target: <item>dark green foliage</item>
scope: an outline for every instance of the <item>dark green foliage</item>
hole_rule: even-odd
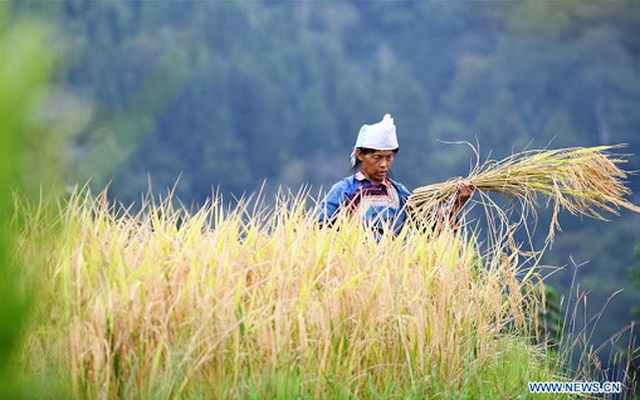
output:
[[[461,4],[399,2],[315,2],[295,4],[261,2],[90,2],[66,0],[45,6],[37,2],[15,3],[18,10],[31,10],[57,17],[71,43],[69,69],[59,80],[96,105],[95,121],[78,141],[77,168],[79,178],[93,177],[96,188],[113,179],[112,194],[132,199],[147,187],[147,172],[161,187],[172,185],[181,173],[180,196],[201,201],[217,186],[237,194],[258,188],[264,179],[284,184],[330,184],[346,172],[349,150],[362,123],[378,121],[386,111],[396,116],[402,152],[397,165],[397,177],[411,187],[466,173],[471,153],[435,141],[478,140],[483,149],[505,155],[530,143],[539,148],[553,140],[553,147],[621,142],[639,145],[640,116],[632,111],[640,106],[640,77],[637,70],[637,36],[640,26],[636,3],[621,1],[596,7],[588,3],[568,1],[557,7],[537,3]]]
[[[640,291],[640,242],[635,247],[635,255],[636,265],[629,270],[629,275],[635,287]],[[635,317],[640,317],[640,305],[635,304],[632,308],[632,312]]]
[[[544,308],[539,311],[538,331],[535,335],[539,338],[539,342],[546,343],[551,348],[557,351],[562,339],[565,329],[566,321],[563,320],[564,317],[560,298],[556,290],[549,286],[545,286],[545,301]]]

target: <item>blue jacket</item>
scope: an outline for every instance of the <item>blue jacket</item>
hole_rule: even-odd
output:
[[[403,185],[390,179],[386,179],[377,186],[373,185],[362,172],[358,172],[334,184],[327,195],[319,205],[318,216],[318,221],[326,225],[331,225],[335,220],[339,211],[343,209],[351,214],[359,214],[371,227],[381,233],[385,228],[391,227],[395,234],[399,233],[406,220],[405,203],[411,192]]]

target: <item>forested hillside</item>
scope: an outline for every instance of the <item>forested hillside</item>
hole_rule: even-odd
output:
[[[395,2],[147,1],[13,1],[14,14],[37,14],[53,21],[59,31],[51,43],[65,55],[66,63],[58,70],[56,110],[83,116],[69,126],[68,162],[70,183],[91,180],[92,187],[101,188],[111,181],[110,194],[124,203],[138,200],[151,182],[158,192],[174,185],[178,178],[177,194],[183,202],[202,204],[215,188],[228,198],[254,192],[267,180],[267,191],[281,185],[295,187],[304,184],[325,188],[349,172],[348,157],[361,124],[379,121],[386,112],[394,115],[401,144],[393,175],[410,188],[468,173],[476,159],[469,146],[445,143],[463,141],[478,145],[481,156],[499,159],[526,148],[582,146],[627,143],[631,156],[625,170],[640,170],[640,4],[636,1],[490,2]],[[547,256],[547,264],[558,266],[589,261],[577,274],[581,289],[591,290],[588,315],[598,312],[612,292],[626,288],[606,307],[593,341],[599,344],[632,320],[630,309],[640,299],[639,291],[628,284],[628,270],[634,263],[634,245],[639,241],[638,217],[625,214],[609,223],[579,220],[567,214],[561,219],[563,230]],[[568,295],[573,272],[570,267],[550,280],[560,293]],[[639,205],[640,181],[636,175],[629,184]]]

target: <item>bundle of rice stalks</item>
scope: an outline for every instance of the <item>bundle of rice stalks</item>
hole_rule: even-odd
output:
[[[513,199],[521,205],[534,211],[536,195],[540,194],[546,197],[549,203],[553,203],[553,215],[548,240],[553,238],[554,228],[558,227],[557,217],[560,210],[566,210],[575,215],[583,215],[605,220],[601,213],[603,210],[619,216],[618,210],[623,209],[640,212],[640,208],[624,198],[632,192],[623,184],[628,174],[617,166],[627,161],[623,157],[611,155],[608,151],[625,145],[615,145],[584,148],[568,148],[552,150],[531,150],[517,153],[501,161],[490,160],[481,165],[477,164],[468,177],[451,179],[445,182],[416,188],[408,201],[408,208],[418,220],[429,220],[449,212],[455,203],[460,182],[464,182],[474,185],[482,199],[488,199],[487,193],[492,192],[509,199]]]

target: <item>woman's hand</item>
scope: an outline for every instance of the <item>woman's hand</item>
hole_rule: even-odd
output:
[[[448,219],[449,221],[449,225],[456,231],[458,224],[458,219],[457,214],[459,211],[470,198],[475,190],[476,190],[476,186],[470,181],[460,180],[457,185],[457,197],[453,206],[450,211]]]
[[[458,209],[461,207],[469,200],[476,188],[476,187],[472,182],[464,180],[459,180],[457,187],[457,197],[455,205],[456,205]]]

